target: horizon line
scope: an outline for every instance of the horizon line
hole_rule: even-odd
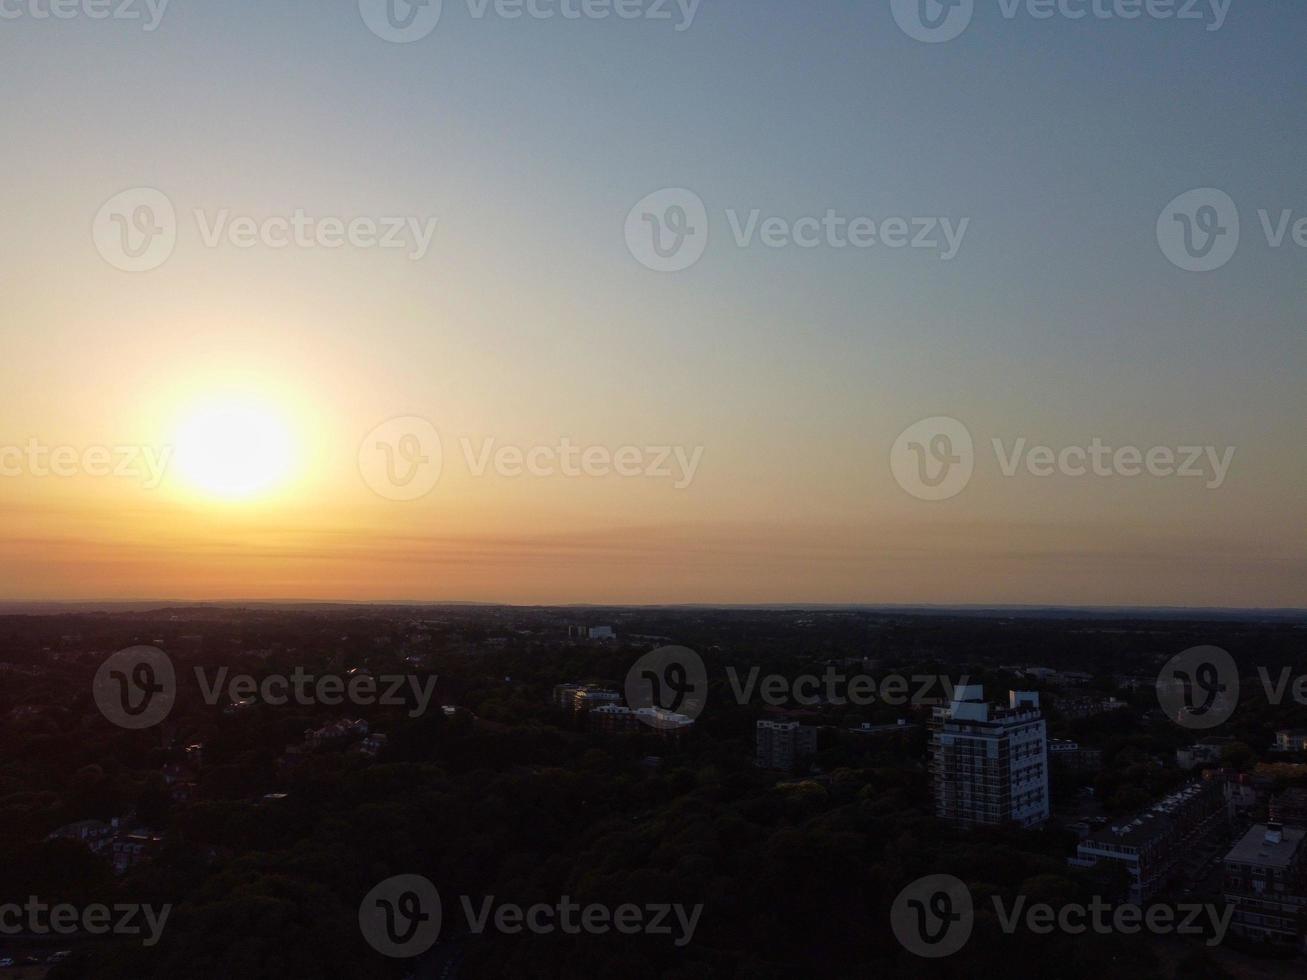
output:
[[[196,607],[224,608],[333,606],[356,607],[470,607],[524,609],[609,609],[791,610],[986,612],[1180,613],[1265,614],[1307,617],[1307,607],[1214,606],[1011,603],[889,603],[835,601],[821,602],[794,601],[748,603],[712,602],[530,602],[441,599],[169,599],[144,598],[140,599],[0,599],[0,612],[23,607],[79,607],[83,612],[135,606],[158,609]]]

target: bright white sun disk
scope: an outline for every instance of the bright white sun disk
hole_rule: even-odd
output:
[[[293,468],[295,445],[289,428],[276,411],[262,405],[246,402],[228,402],[204,407],[185,420],[177,431],[173,464],[184,479],[198,489],[224,497],[245,498],[268,490],[285,481]]]

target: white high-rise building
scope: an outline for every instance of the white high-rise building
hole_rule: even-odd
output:
[[[1032,692],[1010,692],[1008,708],[986,703],[981,685],[956,686],[951,705],[934,710],[932,722],[932,768],[937,816],[961,825],[994,825],[1012,823],[1029,828],[1045,822],[1050,816],[1046,724],[1039,706],[1039,694]]]

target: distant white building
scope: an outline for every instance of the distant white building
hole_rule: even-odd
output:
[[[1044,823],[1050,815],[1046,724],[1039,706],[1039,694],[1032,692],[1010,692],[1008,708],[987,704],[980,685],[959,685],[949,706],[934,709],[932,721],[932,769],[937,817],[965,826],[1015,823],[1026,828]]]

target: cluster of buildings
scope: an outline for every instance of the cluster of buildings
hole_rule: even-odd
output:
[[[1206,775],[1134,815],[1093,831],[1087,827],[1069,866],[1085,869],[1116,865],[1126,873],[1129,901],[1142,906],[1182,881],[1193,882],[1220,868],[1225,902],[1234,908],[1230,929],[1246,941],[1307,953],[1307,789],[1290,789],[1270,798],[1268,822],[1253,824],[1231,848],[1228,843],[1232,823],[1266,801],[1268,793],[1253,775],[1218,768],[1230,737],[1210,737],[1178,751],[1177,762],[1184,769],[1206,768]],[[1031,828],[1049,819],[1049,765],[1076,771],[1101,769],[1101,752],[1068,740],[1049,740],[1037,693],[1011,691],[1006,706],[987,703],[980,685],[957,687],[951,704],[933,709],[931,723],[931,768],[937,816],[961,826],[1013,824]],[[1062,700],[1058,706],[1071,718],[1126,708],[1113,698]],[[1307,752],[1307,730],[1277,732],[1277,749],[1286,752]],[[768,751],[780,733],[769,734]],[[763,755],[763,739],[760,722],[759,755]]]
[[[80,841],[93,853],[108,858],[115,874],[121,875],[153,857],[163,842],[163,834],[138,826],[130,819],[114,818],[110,821],[84,820],[69,824],[54,831],[47,839],[65,839]]]
[[[981,685],[959,685],[949,706],[933,708],[931,722],[931,769],[937,817],[961,826],[1016,824],[1025,828],[1044,823],[1050,816],[1048,745],[1045,722],[1036,692],[1010,692],[1007,706],[986,703]]]
[[[675,738],[690,731],[694,725],[694,718],[657,707],[632,708],[626,705],[621,692],[595,685],[566,683],[554,686],[553,700],[556,705],[584,722],[590,731],[608,735],[651,733],[664,737]]]
[[[276,760],[282,773],[295,768],[308,756],[322,749],[353,743],[358,752],[371,759],[376,757],[386,745],[387,738],[386,734],[371,732],[367,721],[356,718],[342,718],[316,729],[306,729],[301,743],[287,746],[284,753]]]
[[[600,641],[613,642],[617,637],[612,626],[568,626],[568,636],[570,640],[589,641],[595,642]]]

